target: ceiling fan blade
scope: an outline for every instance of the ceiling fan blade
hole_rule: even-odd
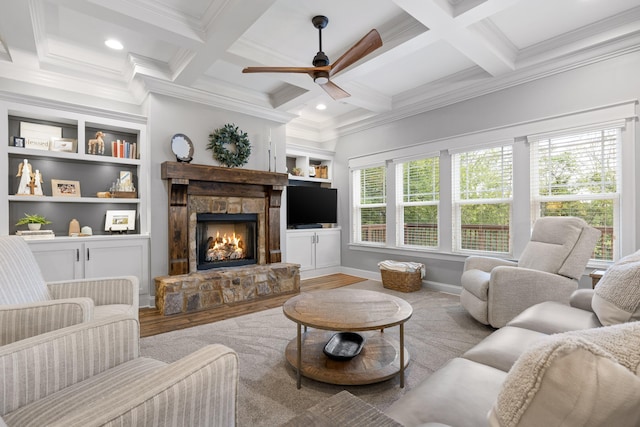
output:
[[[247,67],[242,70],[243,73],[299,73],[310,74],[316,71],[325,70],[329,67]]]
[[[357,61],[382,46],[382,40],[377,30],[373,29],[342,55],[339,59],[335,61],[331,67],[330,75],[334,75]]]
[[[338,86],[334,83],[330,81],[328,83],[321,85],[320,86],[335,100],[337,100],[348,97],[351,95],[345,91]]]

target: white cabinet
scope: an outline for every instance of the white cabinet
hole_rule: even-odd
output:
[[[112,236],[90,240],[82,238],[65,238],[28,242],[44,277],[46,281],[51,281],[131,275],[138,277],[141,286],[140,293],[145,295],[148,291],[141,284],[149,282],[149,243],[147,237]]]
[[[340,228],[322,228],[324,229],[301,230],[287,230],[286,247],[286,262],[291,263],[300,264],[301,277],[305,278],[327,274],[336,272],[341,263],[341,232]]]

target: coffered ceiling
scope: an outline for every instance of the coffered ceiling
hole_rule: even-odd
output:
[[[71,94],[91,94],[114,101],[140,104],[148,93],[158,93],[289,123],[288,132],[292,135],[321,141],[366,122],[390,120],[445,105],[620,54],[640,49],[640,0],[209,0],[3,0],[0,12],[0,78],[67,90]],[[383,46],[335,76],[332,80],[352,96],[334,101],[306,74],[242,74],[246,66],[309,66],[318,49],[318,32],[310,21],[314,15],[327,15],[330,24],[322,31],[323,51],[334,61],[372,28],[379,30]],[[103,42],[111,37],[120,40],[124,47],[120,52],[107,48]],[[315,109],[320,102],[326,105],[325,111]]]

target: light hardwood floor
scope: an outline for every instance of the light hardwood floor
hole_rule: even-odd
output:
[[[179,329],[187,328],[255,312],[280,306],[294,294],[289,294],[258,301],[222,307],[216,309],[193,313],[164,316],[156,308],[142,308],[139,312],[141,337],[150,336]],[[301,281],[301,292],[323,289],[332,289],[367,280],[359,277],[342,274],[334,274]]]

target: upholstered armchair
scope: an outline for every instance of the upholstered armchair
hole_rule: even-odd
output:
[[[581,219],[574,217],[543,217],[535,222],[531,238],[517,262],[508,260],[477,256],[467,257],[461,279],[462,290],[460,298],[462,306],[479,322],[500,328],[525,309],[540,302],[553,301],[568,303],[570,295],[575,290],[601,233]]]
[[[139,286],[138,279],[132,276],[108,278],[74,280],[45,283],[36,260],[27,243],[20,236],[0,236],[0,346],[46,332],[94,319],[98,319],[120,314],[128,315],[137,319],[139,306]]]
[[[169,364],[139,355],[139,320],[124,316],[113,316],[105,319],[82,323],[22,340],[0,347],[0,425],[15,426],[158,426],[236,426],[237,416],[238,356],[231,349],[219,344],[205,346],[175,362]]]

